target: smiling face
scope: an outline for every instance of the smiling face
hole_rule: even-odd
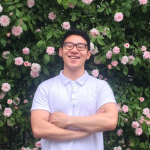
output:
[[[61,47],[59,50],[59,55],[63,58],[64,62],[64,70],[73,71],[84,71],[84,65],[86,60],[90,58],[91,54],[91,52],[87,50],[87,45],[84,51],[78,51],[75,45],[72,50],[67,50],[64,45],[62,49]],[[86,40],[80,36],[76,35],[70,35],[72,36],[68,36],[65,40],[64,43],[69,42],[70,42],[74,44],[83,43],[83,44],[87,44]]]

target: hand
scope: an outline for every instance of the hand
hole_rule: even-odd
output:
[[[65,114],[61,112],[55,112],[51,114],[48,121],[58,127],[63,128],[67,128],[68,126],[69,120],[69,116],[68,116]]]
[[[98,113],[104,113],[106,111],[102,110],[98,110],[97,114]]]

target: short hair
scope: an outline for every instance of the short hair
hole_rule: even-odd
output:
[[[78,29],[70,29],[72,30],[68,30],[65,34],[63,38],[62,37],[61,47],[63,47],[64,42],[66,38],[72,35],[76,35],[80,36],[84,39],[86,40],[87,44],[88,52],[90,49],[90,41],[89,37],[85,31]]]

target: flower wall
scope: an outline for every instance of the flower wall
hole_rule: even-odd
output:
[[[11,148],[18,149],[33,149],[35,150],[40,148],[40,139],[35,139],[32,134],[30,123],[30,110],[34,93],[38,85],[43,81],[59,74],[63,67],[63,62],[58,52],[61,40],[66,30],[77,28],[85,30],[90,37],[91,41],[90,48],[92,55],[85,65],[85,69],[93,76],[101,80],[105,80],[112,86],[118,106],[119,115],[117,128],[113,131],[109,132],[104,132],[105,149],[122,150],[138,150],[136,149],[146,150],[150,149],[150,72],[150,14],[150,2],[147,0],[97,0],[59,0],[55,1],[49,0],[2,0],[0,3],[0,48],[1,52],[0,59],[0,144],[1,149]]]

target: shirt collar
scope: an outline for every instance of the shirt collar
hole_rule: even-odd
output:
[[[84,83],[87,79],[89,75],[85,69],[85,73],[79,78],[74,81],[75,82],[79,83],[81,85],[85,84]],[[61,80],[65,86],[70,82],[72,81],[72,80],[68,78],[62,73],[64,71],[62,70],[59,75]]]

